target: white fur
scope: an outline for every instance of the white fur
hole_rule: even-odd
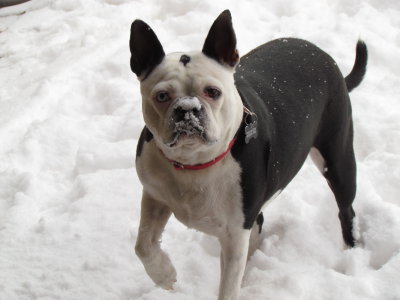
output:
[[[310,156],[312,160],[322,175],[328,171],[328,167],[327,169],[325,160],[320,152],[317,148],[313,147],[312,147],[309,153]]]
[[[168,218],[165,213],[161,221],[159,211],[166,208],[174,213],[177,219],[187,226],[217,237],[221,244],[221,267],[220,300],[233,300],[237,299],[249,249],[250,230],[243,229],[244,217],[242,211],[240,180],[240,167],[230,154],[216,165],[200,171],[178,171],[173,168],[158,149],[154,141],[145,144],[140,158],[137,163],[137,170],[144,187],[144,194],[143,201],[152,203],[153,213],[146,213],[143,209],[148,206],[143,204],[139,234],[136,248],[148,274],[156,283],[165,288],[171,288],[176,277],[175,271],[167,255],[160,249],[158,241]],[[140,249],[146,249],[147,253],[140,253]]]
[[[219,290],[219,296],[218,300],[234,300],[238,299],[242,280],[248,255],[250,235],[250,230],[246,230],[235,226],[228,230],[228,234],[219,238],[221,246],[221,280]]]
[[[182,53],[174,53],[167,55],[161,63],[146,79],[141,82],[142,106],[146,126],[154,135],[157,145],[169,159],[185,164],[195,164],[208,162],[225,151],[236,132],[242,119],[243,107],[240,96],[234,87],[233,68],[223,66],[199,52],[185,53],[191,57],[190,62],[185,66],[179,61]],[[170,116],[173,106],[155,101],[155,95],[161,91],[168,91],[172,99],[176,99],[189,96],[197,98],[206,112],[208,121],[207,128],[207,133],[211,140],[215,141],[212,145],[203,143],[200,139],[185,139],[173,147],[169,147],[171,134],[170,121]],[[203,91],[206,86],[212,86],[218,88],[222,93],[218,100],[206,99]]]
[[[226,228],[232,223],[238,223],[242,228],[244,221],[244,217],[242,212],[240,180],[240,167],[230,154],[216,165],[203,170],[194,171],[188,170],[175,170],[171,164],[163,155],[156,146],[153,140],[145,145],[140,159],[137,163],[137,170],[145,191],[155,200],[169,207],[179,221],[187,226],[217,237],[226,233]]]
[[[166,289],[173,289],[173,283],[176,282],[176,272],[167,254],[161,250],[159,243],[163,229],[171,214],[171,212],[168,207],[154,200],[146,193],[144,193],[142,199],[141,218],[137,241],[135,249],[136,253],[143,263],[146,271],[156,284]]]
[[[210,161],[226,150],[241,124],[243,109],[242,102],[233,82],[233,68],[223,66],[201,53],[190,53],[191,61],[185,66],[179,62],[180,54],[172,54],[167,56],[148,78],[141,82],[144,119],[149,130],[153,133],[154,139],[144,145],[136,166],[138,174],[144,188],[141,219],[136,250],[147,272],[154,282],[165,288],[171,289],[176,279],[176,272],[167,255],[161,249],[159,243],[160,238],[171,212],[184,224],[189,227],[217,237],[221,245],[221,276],[219,300],[237,300],[249,250],[250,230],[243,229],[244,219],[240,179],[241,169],[230,153],[216,165],[199,171],[183,170],[176,170],[166,158],[185,164],[193,165]],[[195,97],[196,101],[184,104],[204,107],[208,118],[207,134],[214,139],[215,143],[206,143],[197,138],[187,137],[178,141],[176,146],[170,147],[171,128],[168,124],[175,101],[185,97]],[[203,94],[204,88],[208,86],[217,87],[222,93],[218,100],[208,99]],[[159,91],[167,91],[172,99],[168,103],[159,103],[154,99]]]

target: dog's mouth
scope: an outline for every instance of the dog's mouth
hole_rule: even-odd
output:
[[[215,143],[215,141],[208,138],[207,134],[187,134],[187,132],[177,132],[172,135],[172,136],[169,142],[165,143],[168,147],[172,147],[177,146],[180,141],[185,140],[186,145],[187,144],[195,144],[197,139],[198,140],[199,140],[206,144],[211,144]]]
[[[206,111],[204,105],[195,97],[183,97],[176,100],[172,106],[168,123],[169,131],[172,132],[169,139],[165,144],[169,147],[177,146],[180,142],[184,142],[187,145],[198,144],[199,140],[203,143],[208,144],[214,143],[208,134],[207,125],[208,120]]]
[[[176,146],[179,142],[184,140],[186,144],[197,143],[199,139],[201,142],[208,144],[212,144],[213,140],[209,138],[207,132],[205,113],[195,113],[191,111],[186,111],[188,112],[184,112],[183,116],[176,115],[170,119],[173,120],[171,126],[172,130],[172,134],[169,140],[166,144],[168,147],[172,147]]]
[[[195,120],[189,120],[187,121],[180,121],[176,123],[174,128],[170,140],[165,144],[169,147],[173,147],[177,145],[180,141],[185,140],[186,143],[190,143],[190,141],[196,142],[196,140],[200,140],[208,144],[209,140],[205,126]]]

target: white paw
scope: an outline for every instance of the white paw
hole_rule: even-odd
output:
[[[159,286],[167,290],[172,290],[173,286],[176,281],[177,274],[175,269],[172,264],[167,254],[160,252],[157,256],[147,263],[144,263],[146,271],[153,281]]]
[[[168,274],[165,274],[166,276],[162,278],[159,282],[156,282],[157,285],[164,289],[169,290],[173,290],[173,286],[176,281],[177,281],[176,278],[177,275],[175,269],[171,266],[172,267]]]

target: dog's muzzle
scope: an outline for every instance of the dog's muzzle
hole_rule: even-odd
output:
[[[174,146],[178,141],[181,136],[194,137],[198,137],[206,141],[207,141],[206,132],[206,114],[205,109],[203,105],[197,97],[183,97],[176,99],[172,106],[172,111],[170,112],[169,123],[172,133],[171,141],[166,144],[170,147]]]

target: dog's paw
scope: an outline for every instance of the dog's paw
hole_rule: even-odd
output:
[[[173,268],[173,272],[169,274],[166,278],[164,278],[161,282],[157,283],[157,285],[166,290],[173,290],[175,282],[177,281],[176,279],[176,275],[177,275],[174,269]]]
[[[164,289],[169,290],[173,290],[173,286],[177,279],[176,280],[177,275],[176,271],[171,262],[169,258],[165,254],[165,259],[160,267],[162,271],[161,272],[157,274],[156,279],[154,279],[154,280],[156,284]]]
[[[170,260],[167,254],[163,252],[161,252],[158,257],[157,257],[150,263],[145,266],[146,270],[148,274],[154,282],[157,285],[164,289],[168,290],[172,290],[173,286],[176,281],[177,274],[175,269]]]

